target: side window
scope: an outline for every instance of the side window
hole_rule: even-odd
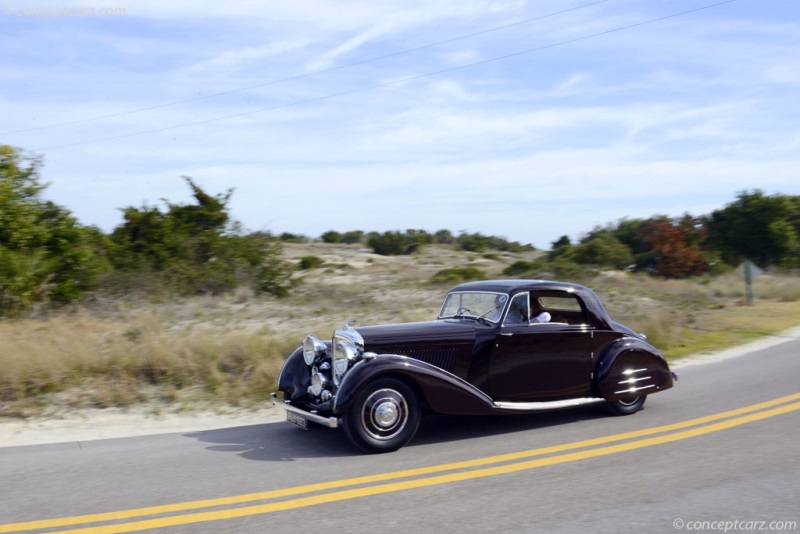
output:
[[[504,326],[515,325],[527,325],[530,314],[529,297],[528,293],[522,293],[514,296],[511,302],[503,324]]]
[[[586,317],[580,302],[576,296],[568,293],[558,294],[549,293],[540,295],[532,295],[531,300],[531,317],[536,317],[545,312],[549,315],[549,322],[576,325],[587,324]]]

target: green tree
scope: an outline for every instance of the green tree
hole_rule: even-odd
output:
[[[566,235],[562,235],[559,239],[556,240],[551,243],[551,249],[548,253],[548,257],[551,261],[565,254],[571,249],[572,245],[570,238]]]
[[[800,252],[797,248],[797,237],[800,233],[800,197],[783,195],[766,195],[760,190],[741,192],[735,201],[729,204],[725,208],[712,212],[708,220],[709,240],[710,245],[721,254],[724,261],[730,264],[736,264],[748,257],[762,267],[795,264],[800,262]]]
[[[124,223],[113,230],[111,237],[113,244],[111,257],[115,267],[124,271],[135,271],[160,277],[167,287],[171,287],[181,293],[205,293],[218,294],[243,284],[251,285],[258,291],[281,295],[288,291],[290,267],[282,260],[280,242],[267,233],[245,234],[240,225],[230,220],[227,206],[233,190],[213,196],[206,193],[190,178],[184,177],[193,192],[196,204],[173,204],[166,201],[167,209],[164,213],[158,207],[144,206],[140,208],[128,207],[123,209]]]
[[[629,247],[632,253],[636,256],[648,253],[652,251],[652,246],[645,240],[645,229],[650,220],[663,218],[657,215],[648,219],[622,219],[617,222],[612,232],[613,236],[622,243]]]
[[[781,267],[792,268],[800,267],[800,237],[798,236],[799,228],[786,219],[782,219],[771,222],[769,226],[769,233],[772,240],[781,256],[779,264]]]
[[[42,194],[48,185],[40,181],[41,157],[24,154],[20,149],[0,144],[0,312],[7,313],[23,312],[36,302],[49,300],[63,302],[79,298],[91,287],[99,273],[108,267],[104,257],[105,239],[97,229],[82,227],[68,210],[42,198]]]
[[[618,269],[623,269],[633,264],[633,255],[629,247],[623,244],[613,236],[608,234],[603,234],[571,247],[562,257],[573,262],[586,265],[608,266]]]

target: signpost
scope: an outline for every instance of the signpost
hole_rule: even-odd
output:
[[[752,304],[753,298],[752,281],[764,272],[750,260],[745,258],[742,268],[744,278],[746,286],[746,304]]]

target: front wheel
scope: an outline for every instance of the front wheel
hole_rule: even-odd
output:
[[[403,382],[395,379],[377,379],[362,390],[344,416],[344,427],[347,437],[355,446],[368,453],[378,453],[395,451],[410,441],[416,433],[420,419],[419,403],[413,390]]]
[[[607,405],[610,412],[615,415],[629,415],[637,412],[642,409],[646,399],[646,394],[638,397],[634,397],[612,401],[608,401]]]

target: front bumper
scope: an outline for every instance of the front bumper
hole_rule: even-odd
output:
[[[338,428],[340,424],[340,420],[335,417],[324,417],[314,413],[309,412],[300,408],[296,407],[285,401],[281,401],[277,398],[277,394],[273,392],[270,396],[272,404],[285,411],[296,415],[302,418],[320,425],[331,428]]]

